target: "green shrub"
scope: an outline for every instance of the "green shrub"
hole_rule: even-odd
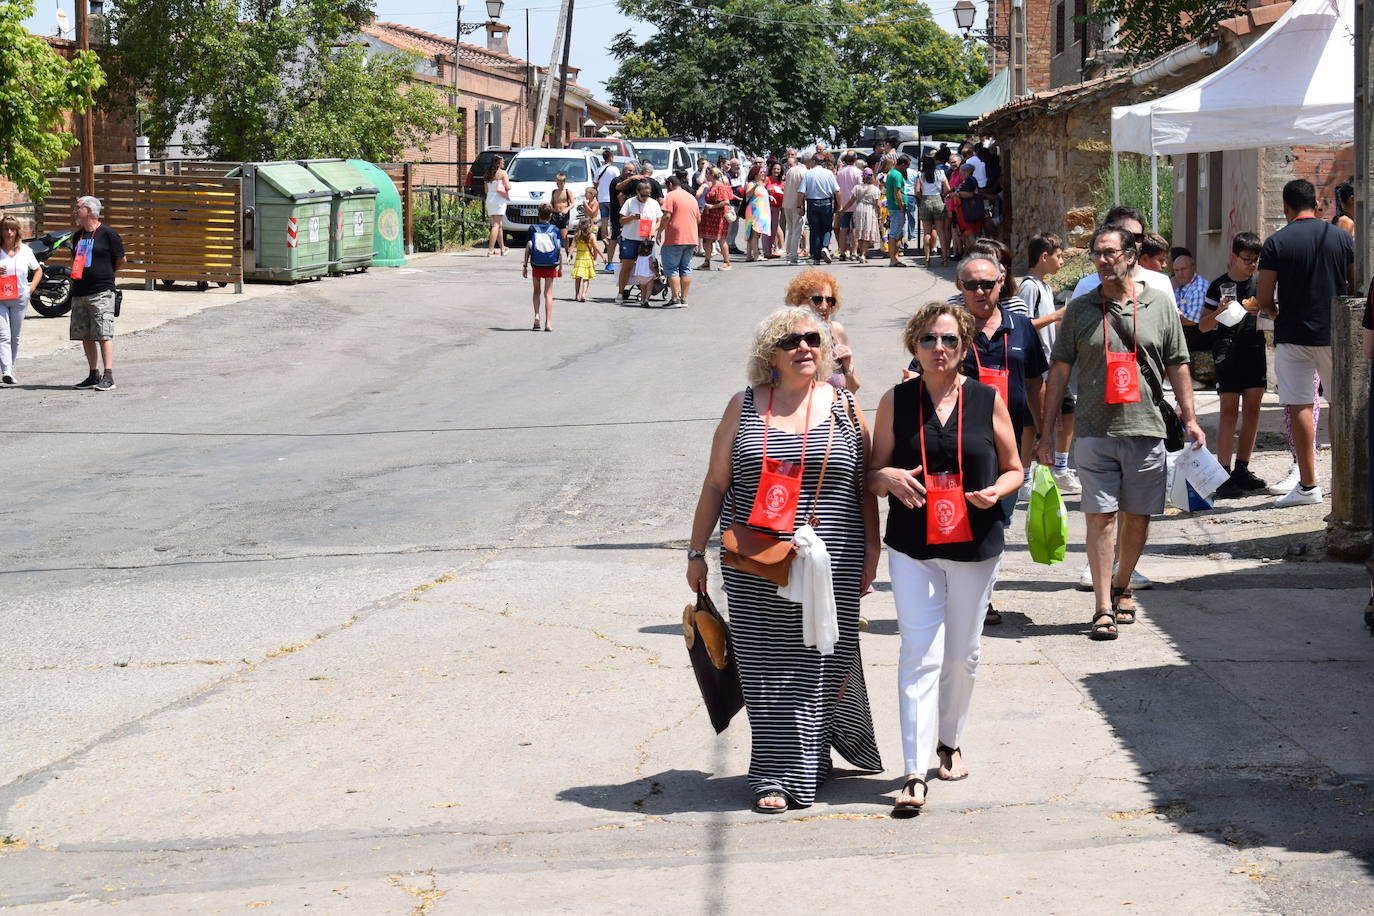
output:
[[[412,224],[415,250],[429,252],[441,250],[440,240],[445,251],[477,241],[486,242],[489,223],[484,216],[481,201],[456,199],[450,195],[440,195],[438,211],[434,207],[434,197],[422,192],[413,195]]]
[[[1150,228],[1150,217],[1153,209],[1150,205],[1151,174],[1149,156],[1123,153],[1119,155],[1120,175],[1120,204],[1140,209],[1145,218],[1146,230]],[[1167,161],[1161,160],[1158,169],[1158,214],[1156,231],[1172,243],[1174,187],[1174,168]],[[1094,204],[1100,220],[1115,204],[1111,162],[1099,174],[1093,189]]]

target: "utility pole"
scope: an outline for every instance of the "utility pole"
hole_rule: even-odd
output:
[[[562,0],[562,4],[548,69],[540,92],[538,106],[535,116],[536,132],[532,142],[534,146],[547,146],[544,136],[545,127],[548,119],[548,110],[551,99],[555,70],[558,65],[572,0]]]
[[[78,117],[79,135],[79,142],[81,149],[81,170],[83,194],[89,196],[94,195],[94,132],[93,128],[94,104],[92,99],[91,106],[87,108],[86,112]],[[87,0],[74,0],[75,20],[78,51],[88,51],[90,47]]]
[[[567,0],[565,29],[563,40],[560,85],[556,109],[557,115],[555,123],[555,139],[561,146],[561,137],[565,135],[566,129],[566,111],[565,106],[570,49],[573,22],[574,0]]]
[[[530,12],[528,6],[525,10],[525,48],[526,54],[524,60],[524,90],[522,95],[524,112],[523,125],[527,132],[533,130],[531,104],[532,81],[534,68],[531,62],[530,39]],[[526,145],[531,145],[528,141]]]

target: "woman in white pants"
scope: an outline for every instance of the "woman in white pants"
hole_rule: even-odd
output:
[[[904,344],[920,363],[922,373],[885,393],[875,417],[872,463],[868,478],[871,491],[890,500],[885,541],[901,639],[898,674],[900,714],[906,777],[894,805],[894,814],[913,815],[925,804],[927,765],[933,750],[939,754],[939,778],[953,781],[968,776],[960,749],[979,661],[984,612],[1000,566],[1004,531],[1001,500],[1015,493],[1023,480],[1017,444],[1007,406],[993,388],[958,374],[965,352],[973,344],[974,326],[970,314],[959,305],[932,302],[917,310],[904,329]]]
[[[17,381],[14,370],[25,313],[28,307],[31,285],[29,274],[34,271],[32,285],[42,280],[41,266],[29,247],[22,242],[19,223],[14,217],[7,216],[0,220],[0,385],[13,386]]]

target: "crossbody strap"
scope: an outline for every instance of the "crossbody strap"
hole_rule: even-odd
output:
[[[825,450],[816,488],[813,497],[811,508],[808,515],[808,523],[814,527],[818,520],[816,509],[823,484],[833,441],[836,421],[832,411],[829,422],[829,428]]]

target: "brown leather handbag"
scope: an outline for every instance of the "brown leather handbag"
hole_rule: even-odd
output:
[[[781,587],[788,586],[791,566],[796,554],[795,544],[749,527],[739,522],[733,522],[722,535],[722,564],[761,577]],[[815,523],[815,506],[821,492],[833,440],[835,423],[832,417],[823,461],[808,520],[811,525]]]

